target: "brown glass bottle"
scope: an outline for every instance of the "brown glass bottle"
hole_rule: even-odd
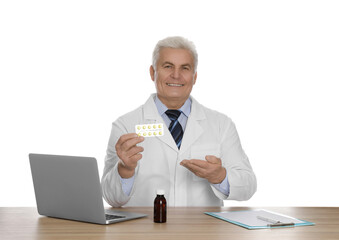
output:
[[[157,195],[154,201],[154,222],[159,223],[165,223],[167,218],[166,214],[167,210],[167,205],[166,200],[164,196],[165,192],[164,190],[157,190]]]

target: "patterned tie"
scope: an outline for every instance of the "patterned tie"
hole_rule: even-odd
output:
[[[171,121],[169,128],[169,130],[171,133],[175,141],[178,148],[179,150],[180,148],[183,136],[183,130],[181,125],[178,120],[179,117],[181,113],[181,111],[177,110],[168,110],[165,112]]]

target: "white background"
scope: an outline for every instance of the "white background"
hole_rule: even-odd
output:
[[[246,205],[251,206],[339,206],[338,142],[339,134],[338,88],[339,70],[339,1],[210,1],[161,1],[157,0],[133,1],[0,1],[0,101],[1,105],[0,130],[0,206],[36,206],[28,158],[28,152],[97,157],[101,174],[112,121],[142,104],[155,89],[148,72],[151,61],[151,54],[157,41],[168,36],[181,35],[195,41],[199,55],[198,80],[191,94],[203,105],[227,114],[236,124],[244,149],[249,157],[258,180],[258,190],[252,199],[246,202],[226,201],[226,206]]]

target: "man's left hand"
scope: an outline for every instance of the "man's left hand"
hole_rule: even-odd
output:
[[[205,157],[206,161],[202,160],[195,159],[187,160],[183,160],[180,164],[185,167],[196,175],[196,176],[207,179],[210,183],[214,184],[218,184],[220,183],[225,179],[226,175],[226,170],[222,165],[221,159],[211,155],[208,155]]]

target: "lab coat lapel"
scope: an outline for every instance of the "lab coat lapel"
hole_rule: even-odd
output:
[[[152,94],[145,104],[144,107],[144,119],[148,121],[148,122],[157,123],[163,123],[164,129],[164,135],[156,138],[158,138],[158,139],[166,144],[174,150],[179,151],[173,138],[162,118],[159,114],[156,106],[154,101],[155,95],[156,94]]]
[[[203,127],[200,124],[201,121],[206,118],[206,117],[200,104],[192,97],[191,96],[192,102],[191,112],[186,125],[186,129],[185,129],[181,147],[180,152],[183,153],[189,149],[190,149],[191,145],[199,138],[204,131]]]

